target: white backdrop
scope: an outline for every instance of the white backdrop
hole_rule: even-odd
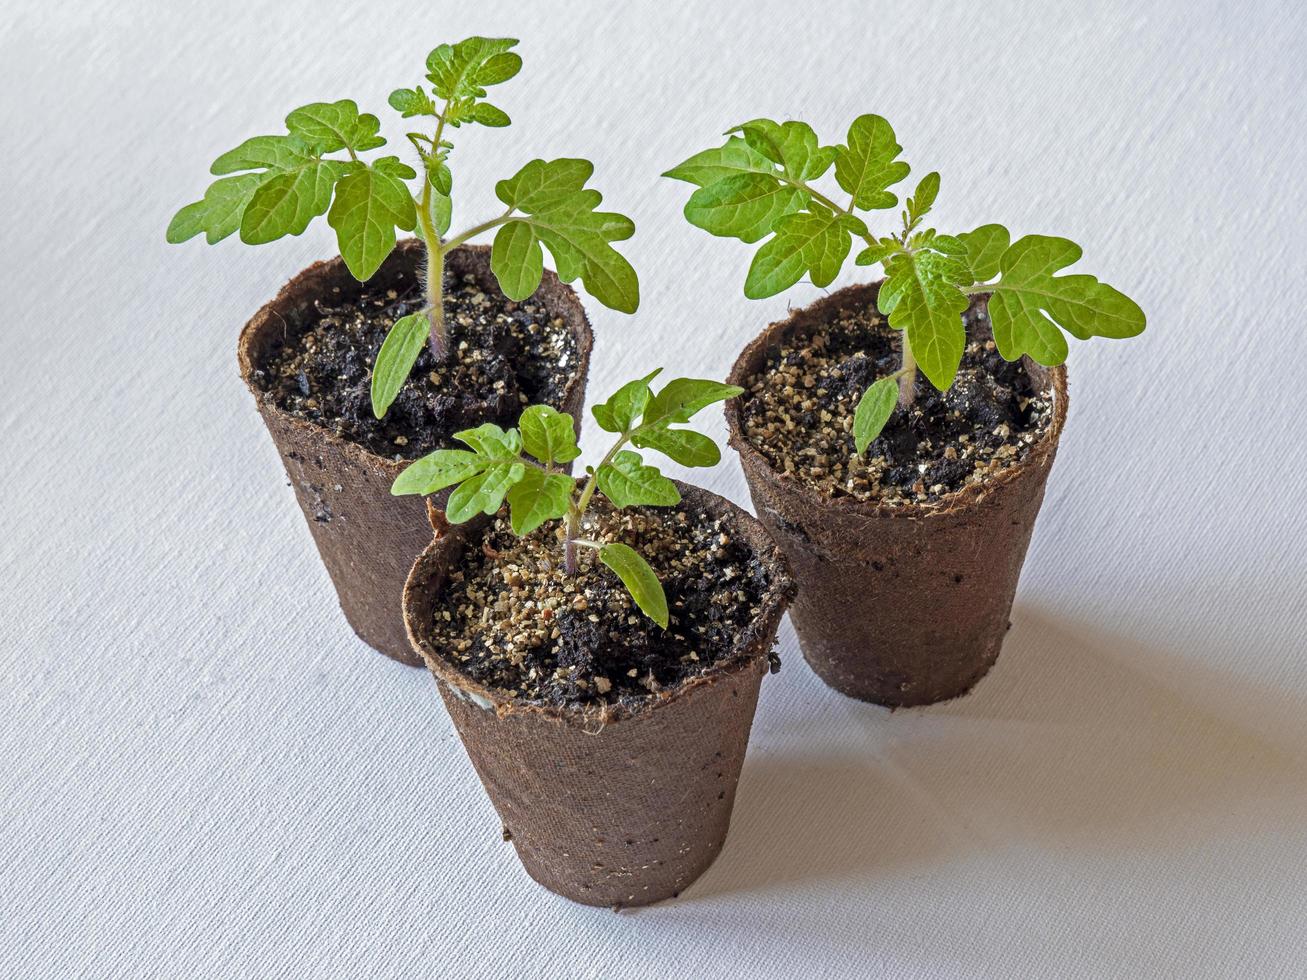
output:
[[[0,421],[0,977],[136,976],[1256,976],[1307,971],[1307,650],[1303,401],[1307,8],[1296,4],[798,3],[316,3],[8,2],[0,19],[2,402]],[[1074,348],[1071,414],[1001,660],[970,698],[895,715],[829,693],[802,663],[788,622],[781,631],[782,673],[767,679],[725,854],[678,902],[627,914],[576,907],[535,887],[519,868],[427,677],[376,656],[350,634],[234,361],[238,327],[291,273],[334,249],[327,227],[263,248],[164,245],[170,214],[202,192],[211,158],[307,101],[351,97],[382,115],[394,143],[404,132],[384,103],[390,87],[417,82],[429,47],[473,33],[518,35],[527,68],[495,98],[516,120],[511,130],[459,132],[457,210],[469,221],[491,208],[493,182],[533,156],[588,155],[609,203],[637,220],[628,252],[642,277],[643,307],[633,319],[590,305],[597,338],[592,394],[660,364],[670,371],[720,377],[760,326],[818,294],[810,285],[762,303],[741,295],[750,249],[689,228],[679,213],[688,189],[656,176],[742,118],[802,116],[830,143],[860,111],[887,115],[916,168],[944,174],[936,220],[957,230],[990,220],[1082,241],[1085,267],[1133,295],[1150,315],[1143,339]],[[701,482],[742,502],[748,500],[734,454]]]

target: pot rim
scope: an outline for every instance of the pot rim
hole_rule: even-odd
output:
[[[278,413],[292,429],[322,437],[335,444],[352,460],[382,466],[393,481],[414,459],[395,460],[392,456],[381,456],[317,423],[293,415],[265,398],[268,393],[256,384],[252,373],[260,366],[254,350],[256,339],[274,317],[281,319],[282,315],[277,309],[304,280],[349,274],[342,258],[338,255],[332,258],[317,261],[303,269],[284,284],[273,298],[263,305],[244,326],[239,337],[237,353],[240,375],[260,406]],[[593,344],[593,333],[583,304],[573,288],[560,280],[555,272],[546,267],[542,283],[555,283],[564,290],[574,315],[565,317],[577,343],[577,360],[560,399],[560,406],[566,406],[577,394],[578,386],[584,387],[586,373],[581,366],[588,363]],[[419,252],[423,245],[418,238],[410,237],[397,242],[395,251],[403,254]],[[490,245],[465,245],[457,246],[452,253],[477,254],[489,259]]]
[[[470,677],[433,647],[427,638],[417,609],[419,597],[426,591],[433,597],[444,589],[444,581],[431,585],[433,575],[456,565],[457,561],[443,561],[436,557],[446,549],[461,549],[476,542],[490,522],[486,519],[457,527],[432,541],[414,563],[404,589],[402,608],[410,642],[436,677],[448,685],[456,696],[465,697],[500,716],[531,715],[570,724],[595,735],[607,725],[640,718],[698,689],[766,665],[781,618],[798,589],[784,555],[757,519],[729,500],[697,486],[675,481],[684,502],[693,507],[702,507],[733,522],[769,573],[770,583],[750,624],[738,634],[734,649],[703,672],[640,700],[636,705],[610,704],[599,707],[573,708],[538,704],[509,696]]]
[[[1046,372],[1054,392],[1054,417],[1024,459],[1004,467],[1000,473],[978,484],[969,484],[934,501],[890,503],[864,500],[852,496],[826,497],[801,480],[776,469],[745,435],[740,422],[741,395],[729,400],[725,404],[730,446],[736,450],[746,471],[756,468],[768,472],[776,483],[825,507],[843,511],[858,517],[924,519],[950,515],[974,505],[990,493],[1020,478],[1026,470],[1050,456],[1056,449],[1065,424],[1068,404],[1067,374],[1065,364],[1052,367],[1040,366],[1024,355],[1021,360],[1027,371]],[[742,350],[733,365],[727,383],[745,388],[754,360],[765,363],[765,353],[789,339],[809,335],[839,312],[855,305],[873,304],[884,279],[868,283],[852,284],[800,308],[791,310],[784,319],[771,322]],[[989,294],[978,294],[978,299],[987,301]]]

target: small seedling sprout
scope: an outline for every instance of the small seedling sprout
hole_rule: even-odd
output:
[[[393,91],[388,103],[406,119],[432,119],[434,131],[406,133],[421,165],[420,189],[414,194],[405,182],[418,178],[418,171],[391,154],[364,162],[360,155],[385,145],[378,119],[351,100],[305,105],[286,116],[287,134],[254,137],[216,159],[210,171],[218,177],[200,200],[182,207],[168,227],[167,240],[177,244],[202,233],[211,245],[238,231],[243,243],[261,244],[304,232],[313,219],[324,214],[337,235],[339,251],[351,274],[360,281],[370,280],[396,245],[396,230],[416,231],[426,247],[426,304],[421,311],[398,319],[391,328],[374,364],[371,398],[374,415],[382,418],[409,375],[425,343],[439,362],[450,347],[444,313],[444,268],[449,251],[495,228],[490,267],[504,293],[510,300],[524,300],[537,290],[543,275],[542,245],[550,250],[562,281],[581,280],[595,300],[627,314],[638,308],[639,292],[636,271],[610,244],[631,237],[635,225],[622,214],[597,211],[602,195],[586,186],[594,166],[584,159],[531,160],[513,176],[497,183],[495,191],[506,210],[448,237],[452,214],[451,131],[469,123],[502,128],[511,122],[506,112],[485,100],[487,89],[517,75],[522,64],[514,39],[473,37],[434,49],[426,60],[430,93],[422,85]]]
[[[1027,355],[1042,366],[1060,365],[1069,353],[1064,331],[1079,339],[1133,337],[1145,329],[1145,314],[1131,299],[1089,274],[1053,275],[1081,258],[1081,247],[1064,238],[1028,234],[1014,242],[1004,225],[988,224],[958,235],[943,234],[921,226],[939,194],[940,176],[933,171],[921,179],[901,211],[901,229],[885,236],[874,236],[859,213],[898,207],[898,197],[888,189],[910,173],[889,122],[870,113],[854,119],[843,145],[820,146],[814,130],[804,122],[757,119],[729,129],[725,145],[700,152],[663,175],[698,185],[683,210],[688,221],[710,233],[753,243],[766,238],[753,258],[743,291],[754,300],[778,294],[806,277],[816,286],[828,286],[841,270],[855,239],[864,244],[854,263],[883,266],[885,277],[876,305],[891,327],[902,332],[900,369],[872,383],[855,409],[853,435],[859,455],[879,435],[897,405],[906,410],[913,403],[918,369],[940,391],[948,390],[956,377],[967,342],[962,316],[974,294],[989,294],[988,311],[997,350],[1008,361]],[[834,166],[835,183],[849,198],[843,205],[813,185]]]
[[[627,445],[660,452],[686,467],[710,467],[720,462],[720,450],[710,437],[690,429],[676,428],[705,407],[743,393],[740,388],[707,380],[677,378],[654,394],[651,385],[659,371],[621,386],[607,401],[591,409],[600,428],[618,436],[597,467],[587,467],[584,480],[562,472],[559,467],[579,457],[573,417],[542,404],[525,408],[516,428],[505,430],[491,422],[454,435],[470,449],[441,449],[413,462],[396,479],[391,493],[427,495],[454,486],[444,512],[450,524],[460,525],[479,515],[494,515],[507,500],[511,530],[518,536],[527,535],[548,521],[562,521],[563,569],[571,576],[578,572],[578,548],[596,549],[599,560],[617,574],[640,609],[665,630],[668,625],[668,607],[663,587],[643,556],[620,541],[604,543],[581,537],[583,520],[596,492],[620,510],[632,506],[674,507],[681,499],[676,485]]]

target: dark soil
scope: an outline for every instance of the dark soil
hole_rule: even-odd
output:
[[[506,427],[515,424],[523,407],[531,403],[561,404],[565,387],[577,368],[576,340],[561,318],[551,318],[543,306],[529,300],[517,304],[496,291],[484,291],[472,276],[446,282],[445,309],[451,349],[444,363],[437,364],[428,347],[419,355],[414,371],[381,421],[372,414],[370,395],[372,365],[389,328],[399,318],[422,308],[425,294],[412,274],[402,273],[390,288],[366,286],[357,302],[315,301],[317,321],[288,343],[263,370],[253,372],[255,380],[282,410],[320,425],[378,455],[410,460],[449,444],[453,433],[489,421]]]
[[[854,411],[868,385],[900,368],[900,337],[874,308],[842,311],[838,320],[806,339],[806,345],[781,348],[769,354],[765,370],[751,378],[742,397],[741,417],[746,437],[778,471],[790,473],[826,496],[846,496],[889,503],[935,501],[1022,459],[1052,418],[1052,390],[1038,390],[1020,362],[1006,362],[996,350],[982,299],[964,314],[969,342],[954,386],[941,394],[918,371],[915,403],[907,413],[897,408],[879,437],[859,457],[851,434]]]
[[[561,707],[631,704],[709,669],[737,652],[769,586],[768,574],[742,536],[736,541],[729,523],[683,503],[678,508],[633,508],[618,513],[597,500],[587,517],[582,537],[603,541],[619,540],[640,551],[662,581],[670,612],[669,630],[664,631],[640,611],[616,575],[598,561],[595,549],[579,548],[579,573],[570,577],[561,570],[562,549],[554,526],[548,525],[521,539],[515,537],[502,516],[488,527],[479,551],[470,548],[444,590],[433,621],[432,643],[472,678],[526,702]]]

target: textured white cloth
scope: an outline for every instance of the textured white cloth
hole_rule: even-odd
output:
[[[0,27],[2,346],[0,350],[0,977],[291,976],[1270,976],[1307,969],[1307,761],[1303,396],[1307,19],[1300,4],[768,3],[479,4],[86,2],[61,5],[9,0]],[[235,373],[236,331],[291,273],[334,249],[327,227],[265,248],[164,244],[170,214],[202,192],[210,159],[305,101],[351,97],[382,116],[400,154],[404,129],[384,105],[391,87],[418,82],[428,48],[471,33],[521,36],[525,70],[496,93],[515,125],[456,133],[457,222],[490,213],[494,182],[533,156],[587,155],[608,202],[639,226],[626,251],[641,274],[643,307],[631,318],[589,304],[597,338],[590,392],[599,395],[650,367],[719,378],[761,325],[818,294],[810,285],[761,303],[741,295],[750,249],[691,229],[679,215],[688,188],[656,176],[745,117],[805,117],[829,143],[862,111],[888,116],[916,169],[944,174],[936,220],[954,231],[998,219],[1017,232],[1064,233],[1085,245],[1084,267],[1136,297],[1151,320],[1143,339],[1074,346],[1070,417],[999,665],[968,699],[894,715],[829,693],[803,664],[788,623],[781,632],[782,673],[766,680],[728,844],[718,863],[676,903],[624,915],[578,907],[536,888],[521,871],[427,677],[372,654],[347,629],[266,433]],[[736,459],[697,479],[745,503]]]

